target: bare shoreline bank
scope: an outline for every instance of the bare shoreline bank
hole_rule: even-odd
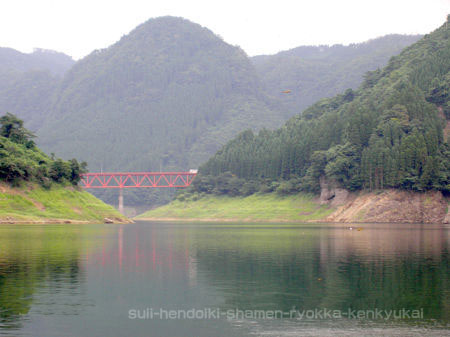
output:
[[[105,221],[101,222],[99,221],[85,220],[63,219],[56,219],[34,220],[10,220],[0,219],[0,225],[13,224],[72,224],[76,225],[87,224],[97,223],[120,224],[126,224],[135,222],[131,220],[119,219],[107,219],[111,221]]]
[[[357,224],[372,223],[446,224],[450,223],[450,199],[438,191],[418,192],[391,189],[372,192],[353,192],[331,191],[326,194],[327,198],[296,195],[281,197],[274,195],[254,195],[247,197],[228,197],[206,196],[197,200],[177,201],[148,212],[135,218],[135,220],[175,222],[183,221],[188,222],[229,222],[282,223],[353,223]]]
[[[286,224],[341,224],[349,225],[353,224],[357,225],[382,224],[392,224],[392,222],[356,222],[358,221],[348,222],[311,220],[307,221],[303,221],[284,219],[271,219],[267,220],[263,219],[262,220],[252,219],[241,219],[219,218],[155,218],[149,217],[147,218],[142,218],[132,219],[136,222],[163,222],[167,223],[174,222],[179,223],[183,222],[190,223],[196,222],[207,223],[235,223],[258,224],[275,224],[279,223]],[[395,222],[396,224],[415,225],[441,225],[447,223],[427,223],[409,222]]]

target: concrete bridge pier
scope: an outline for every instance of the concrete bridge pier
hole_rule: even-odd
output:
[[[122,214],[124,214],[124,210],[123,195],[123,188],[119,188],[118,206],[118,211]]]

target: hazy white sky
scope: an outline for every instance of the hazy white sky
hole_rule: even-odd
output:
[[[139,24],[151,18],[166,15],[181,16],[207,27],[220,36],[228,43],[241,46],[249,55],[269,54],[301,45],[327,44],[360,42],[390,33],[422,34],[430,32],[442,24],[450,12],[450,0],[273,0],[269,1],[223,0],[219,1],[211,0],[121,0],[0,0],[0,46],[13,48],[25,52],[29,52],[36,47],[60,51],[79,59],[94,50],[107,47],[129,32]]]

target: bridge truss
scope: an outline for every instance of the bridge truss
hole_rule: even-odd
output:
[[[117,172],[115,173],[86,173],[81,175],[80,186],[84,188],[100,189],[123,188],[182,188],[190,186],[197,173],[195,172]]]

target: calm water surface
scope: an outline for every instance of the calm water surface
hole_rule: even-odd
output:
[[[129,225],[0,225],[0,336],[269,336],[450,336],[449,227],[434,225],[366,225],[351,230],[345,225],[258,225],[168,224],[142,222]]]

